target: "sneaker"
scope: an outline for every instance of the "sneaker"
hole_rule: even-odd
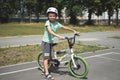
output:
[[[45,79],[46,75],[45,77],[45,72],[42,72],[41,74]]]
[[[46,75],[45,75],[47,80],[54,80],[54,77],[50,74]]]

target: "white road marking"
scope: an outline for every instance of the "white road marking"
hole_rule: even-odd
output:
[[[120,61],[120,60],[111,58],[105,57],[100,57],[102,56],[98,57],[101,58],[111,60],[116,61]]]
[[[0,67],[0,69],[3,68],[12,67],[16,66],[29,64],[34,63],[37,61],[33,61],[31,62],[27,62],[16,64],[5,66]]]
[[[115,54],[120,55],[120,53],[114,52],[111,53]]]
[[[1,73],[0,76],[10,74],[21,72],[31,70],[38,68],[39,67],[32,67],[34,68],[29,68],[20,70],[8,72],[4,73]]]
[[[87,59],[97,57],[105,55],[114,54],[110,52],[108,53],[106,53],[97,55],[86,57],[84,58]]]
[[[116,61],[120,61],[119,59],[115,59],[107,57],[99,56],[99,58],[101,58],[111,60]],[[120,55],[120,53],[115,52],[111,52],[111,53],[116,55]]]

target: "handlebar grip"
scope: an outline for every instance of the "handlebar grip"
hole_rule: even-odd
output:
[[[80,34],[75,33],[76,36],[80,36]]]
[[[64,38],[68,40],[70,38],[66,37]]]

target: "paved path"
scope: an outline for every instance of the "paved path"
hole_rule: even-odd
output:
[[[120,53],[120,49],[109,49],[109,50],[94,52],[96,53],[85,53],[80,55],[82,56],[87,60],[89,67],[89,72],[87,77],[89,78],[85,79],[81,79],[75,78],[72,76],[70,74],[67,67],[65,67],[62,65],[61,65],[59,70],[56,72],[52,73],[52,74],[55,78],[55,80],[120,80]],[[41,74],[41,71],[37,69],[37,66],[35,62],[30,62],[26,63],[14,65],[2,67],[0,67],[0,80],[45,80]]]
[[[118,32],[98,32],[88,33],[82,34],[80,38],[78,39],[85,44],[98,45],[104,46],[112,48],[120,48],[120,44],[119,46],[120,42],[120,39],[111,38],[111,37],[118,36],[120,37],[120,31],[116,31]]]
[[[68,68],[61,65],[59,71],[58,69],[57,73],[52,73],[55,78],[55,80],[120,80],[120,39],[114,39],[109,37],[116,36],[120,36],[120,31],[116,31],[118,32],[98,32],[86,33],[82,33],[81,36],[76,40],[80,41],[85,44],[98,45],[111,47],[115,47],[108,50],[100,51],[98,51],[94,53],[90,52],[89,53],[79,54],[82,56],[87,60],[89,67],[88,79],[81,79],[75,78],[69,74],[71,73],[68,72]],[[19,64],[7,66],[0,67],[0,80],[45,80],[41,74],[41,71],[37,69],[37,66],[35,60],[34,62],[30,62]],[[35,44],[40,44],[41,42],[41,37],[43,36],[25,36],[27,37],[22,37],[4,38],[0,38],[0,47],[16,46],[20,45]],[[69,36],[71,35],[66,35]]]
[[[120,31],[115,31],[117,32],[97,32],[85,33],[81,33],[81,36],[77,38],[77,39],[83,43],[87,44],[98,45],[106,46],[111,47],[120,47],[119,43],[120,45],[120,40],[118,39],[114,39],[109,37],[118,36],[120,36]],[[42,36],[18,36],[16,37],[2,38],[0,38],[0,47],[4,47],[15,46],[30,45],[36,44],[40,44],[42,39]],[[63,36],[72,36],[69,34],[65,35]]]

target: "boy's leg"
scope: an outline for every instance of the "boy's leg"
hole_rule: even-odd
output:
[[[48,66],[48,59],[44,59],[44,67],[45,75],[46,79],[54,80],[54,77],[49,73]]]
[[[48,61],[50,58],[51,53],[50,55],[51,52],[51,48],[52,50],[51,46],[52,48],[51,44],[44,42],[42,42],[42,51],[44,59],[44,64],[43,62],[44,67],[44,71],[46,75],[49,74],[48,67]]]
[[[49,74],[48,67],[48,59],[44,59],[44,66],[45,74],[48,75]]]
[[[51,44],[44,42],[42,42],[42,50],[44,61],[43,66],[44,64],[44,70],[45,76],[47,79],[54,80],[54,79],[50,73],[49,74],[48,65],[48,60],[50,59],[51,51],[52,47]]]

